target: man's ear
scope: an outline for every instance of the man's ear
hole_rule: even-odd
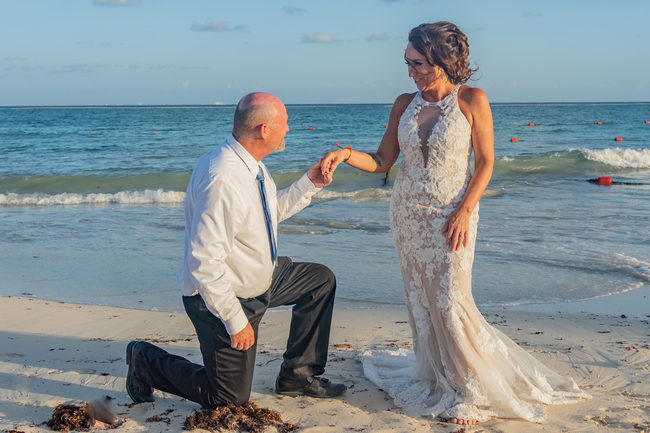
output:
[[[270,125],[265,123],[263,123],[258,126],[259,129],[258,130],[261,138],[265,139],[271,132],[271,128],[272,129]]]

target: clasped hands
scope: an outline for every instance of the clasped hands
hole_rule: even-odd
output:
[[[313,165],[309,170],[307,174],[315,187],[320,188],[327,186],[332,182],[334,172],[339,164],[345,160],[346,149],[338,149],[333,151],[325,153],[322,158]]]

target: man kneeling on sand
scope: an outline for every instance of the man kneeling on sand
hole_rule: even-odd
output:
[[[177,278],[182,291],[184,307],[196,330],[204,365],[198,365],[144,341],[130,341],[126,350],[128,369],[126,387],[129,395],[135,403],[154,401],[153,388],[168,392],[198,403],[207,409],[230,404],[242,404],[250,399],[259,323],[267,308],[283,305],[293,305],[289,337],[276,385],[276,392],[288,395],[307,395],[317,397],[333,397],[341,395],[346,389],[345,385],[332,383],[321,377],[326,363],[336,283],[333,273],[325,266],[313,263],[294,263],[287,257],[277,257],[277,224],[307,206],[315,192],[331,183],[331,175],[322,176],[319,161],[301,178],[286,189],[278,191],[262,159],[270,153],[284,149],[284,138],[289,129],[286,108],[279,98],[267,93],[253,93],[242,97],[236,108],[232,133],[221,145],[202,156],[194,168],[185,197],[185,249],[184,264]]]

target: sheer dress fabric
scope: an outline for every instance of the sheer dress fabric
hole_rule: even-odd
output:
[[[374,350],[363,353],[361,359],[366,377],[388,393],[399,407],[416,414],[483,421],[495,417],[524,419],[533,422],[542,422],[546,419],[543,404],[571,403],[590,396],[578,388],[572,378],[556,374],[487,322],[476,307],[471,291],[471,277],[478,219],[478,204],[471,215],[468,237],[469,245],[453,253],[445,245],[445,236],[441,231],[446,220],[460,202],[471,178],[469,162],[472,150],[471,127],[458,105],[458,85],[448,96],[435,103],[425,101],[420,92],[416,94],[399,121],[398,138],[403,160],[393,188],[390,209],[390,221],[400,264],[413,338],[414,350]]]

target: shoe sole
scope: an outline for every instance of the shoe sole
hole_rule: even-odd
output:
[[[126,350],[126,364],[128,365],[127,380],[126,389],[129,396],[134,403],[152,402],[155,400],[144,400],[134,397],[131,392],[128,385],[129,377],[131,377],[133,365],[132,367],[132,349],[134,345],[138,343],[138,341],[132,341],[128,343]]]

